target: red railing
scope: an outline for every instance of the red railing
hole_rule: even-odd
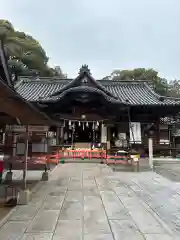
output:
[[[67,149],[63,151],[60,151],[60,158],[71,158],[75,159],[77,158],[86,159],[84,158],[90,159],[94,158],[99,159],[106,159],[106,151],[104,150],[98,150],[82,149],[78,149],[74,150],[70,149]]]

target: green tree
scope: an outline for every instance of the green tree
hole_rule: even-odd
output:
[[[23,32],[16,31],[13,26],[9,21],[5,20],[0,20],[0,44],[5,50],[6,55],[8,60],[8,65],[11,73],[15,75],[15,80],[17,80],[17,76],[27,75],[36,75],[50,77],[56,76],[65,77],[62,71],[58,73],[55,69],[48,67],[48,58],[44,50],[38,41],[31,36]]]
[[[168,95],[174,97],[178,97],[179,99],[180,95],[180,80],[175,79],[175,80],[170,81],[168,87]]]
[[[157,92],[162,95],[167,95],[168,89],[168,85],[167,80],[158,76],[158,72],[153,69],[137,68],[136,69],[128,70],[114,70],[110,75],[105,77],[104,79],[108,79],[121,81],[126,80],[124,81],[132,80],[136,81],[139,80],[146,81],[150,81],[153,83],[154,89]]]

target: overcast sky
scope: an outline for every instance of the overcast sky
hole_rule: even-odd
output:
[[[98,78],[108,75],[113,69],[128,69],[140,67],[154,68],[159,71],[161,76],[169,78],[180,78],[180,0],[50,0],[39,0],[35,1],[29,0],[0,0],[1,5],[0,12],[0,18],[8,19],[18,30],[28,32],[41,43],[50,59],[49,63],[54,66],[57,65],[61,66],[62,70],[67,73],[69,77],[75,77],[79,68],[82,64],[88,64],[94,76]]]

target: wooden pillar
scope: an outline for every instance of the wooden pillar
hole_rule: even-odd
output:
[[[12,156],[16,156],[16,151],[17,139],[17,135],[13,135],[13,152]]]
[[[153,168],[153,139],[150,137],[148,140],[149,154],[149,165],[152,170]]]
[[[61,128],[57,127],[56,132],[56,145],[58,145],[60,141],[60,129]]]
[[[64,126],[61,126],[60,129],[59,133],[60,135],[59,134],[60,139],[59,144],[64,144]]]
[[[155,140],[156,144],[158,144],[159,146],[160,142],[160,123],[158,118],[156,121],[156,142]]]

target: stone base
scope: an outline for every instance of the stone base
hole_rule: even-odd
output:
[[[27,205],[30,200],[31,196],[31,191],[28,189],[23,190],[21,189],[18,195],[17,204],[20,205]]]
[[[7,172],[5,178],[5,183],[9,184],[12,183],[13,176],[13,172]]]
[[[49,176],[48,172],[43,172],[42,175],[41,181],[48,181],[49,180]]]

